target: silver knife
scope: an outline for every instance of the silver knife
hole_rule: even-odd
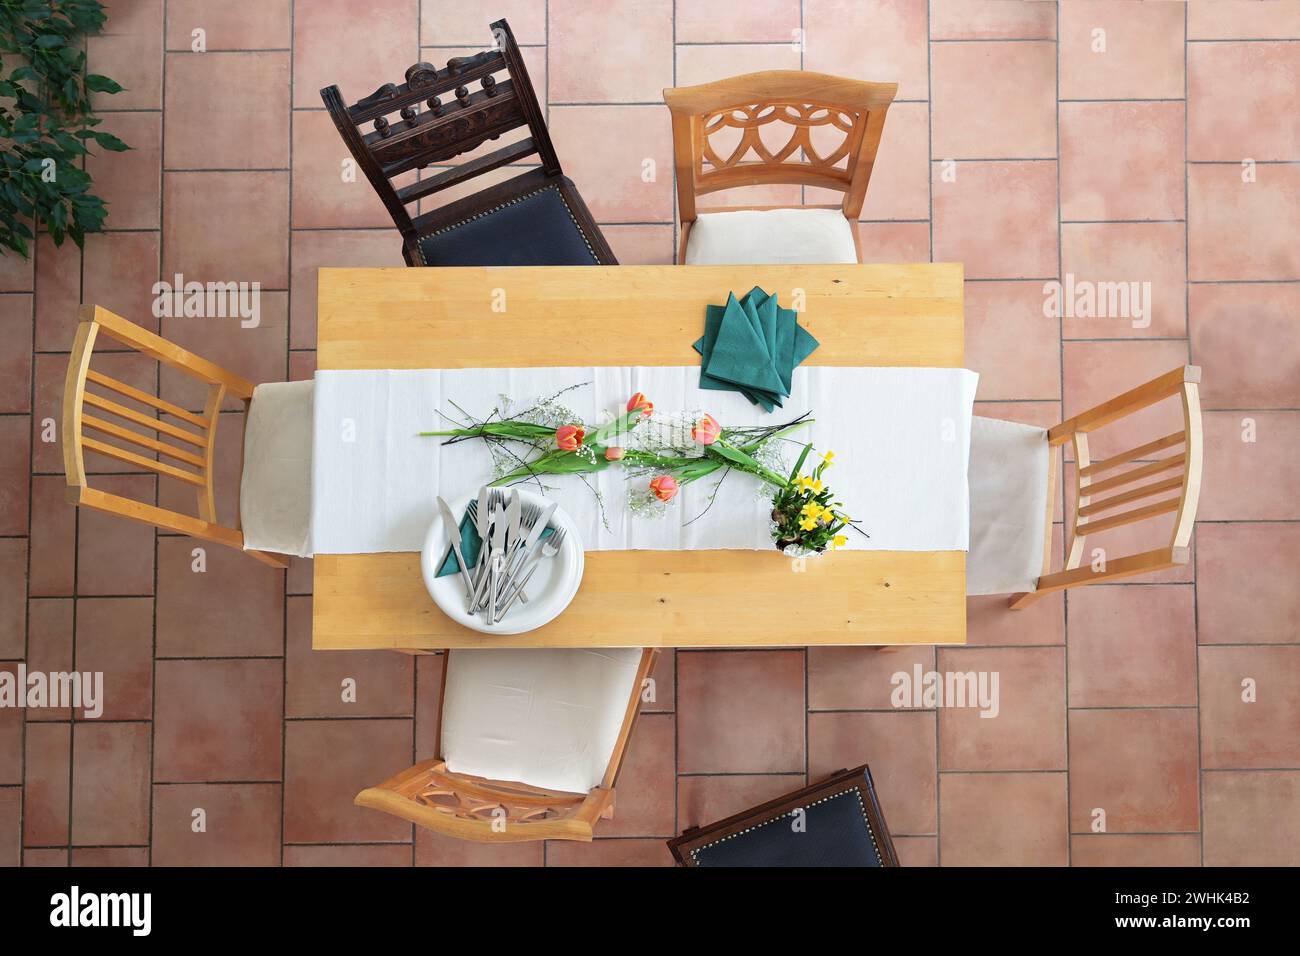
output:
[[[508,536],[502,545],[503,550],[507,544],[513,544],[518,540],[521,520],[522,502],[520,493],[516,492],[512,495],[506,514],[505,521]]]
[[[442,497],[438,495],[437,502],[447,527],[452,549],[456,557],[462,581],[466,591],[466,600],[470,598],[473,590],[468,570],[460,544],[460,528],[450,507]]]

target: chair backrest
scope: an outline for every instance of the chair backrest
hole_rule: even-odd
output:
[[[489,171],[537,154],[547,175],[560,175],[561,169],[518,46],[505,19],[490,24],[497,46],[471,56],[451,58],[443,70],[423,61],[406,69],[404,84],[387,83],[350,107],[345,105],[337,85],[320,90],[324,103],[348,148],[408,242],[418,233],[418,224],[407,208],[410,204]],[[530,136],[400,189],[392,181],[405,173],[451,159],[524,125],[529,129]]]
[[[220,407],[228,396],[250,403],[254,384],[99,306],[83,305],[65,380],[61,435],[68,499],[73,503],[241,549],[244,537],[238,527],[222,526],[217,519],[213,472]],[[199,414],[91,368],[95,347],[103,336],[207,385],[203,412]],[[193,488],[197,511],[193,516],[90,487],[85,458],[89,451]],[[249,554],[280,568],[284,562],[256,552]]]
[[[826,779],[711,824],[690,828],[667,844],[677,862],[687,867],[862,866],[898,867],[897,856],[877,798],[869,767],[865,765],[839,772]]]
[[[514,842],[554,839],[591,841],[597,820],[613,815],[616,780],[639,712],[642,689],[659,653],[657,647],[643,650],[617,742],[599,786],[584,794],[560,792],[507,781],[497,781],[449,771],[441,757],[419,763],[377,786],[363,790],[355,799],[356,805],[380,810],[448,836],[482,842]],[[434,735],[441,749],[441,709]],[[441,699],[445,699],[447,667],[444,661]]]
[[[842,208],[846,216],[855,221],[861,211],[888,109],[898,89],[895,83],[873,83],[802,71],[768,71],[733,77],[703,85],[665,89],[664,96],[672,115],[674,149],[680,217],[683,222],[696,220],[696,196],[733,187],[767,184],[792,184],[818,186],[844,192]]]
[[[1075,463],[1075,504],[1065,519],[1070,543],[1063,571],[1043,574],[1034,595],[1186,564],[1199,499],[1203,456],[1202,420],[1199,397],[1200,367],[1182,366],[1071,418],[1048,430],[1049,445],[1072,444]],[[1161,403],[1177,404],[1178,427],[1152,438],[1094,461],[1090,452],[1090,434],[1123,420],[1132,424],[1135,415]],[[1139,538],[1150,535],[1154,548],[1129,548],[1116,555],[1104,547],[1095,555],[1085,553],[1088,537],[1135,525]],[[1165,533],[1163,516],[1173,514],[1172,530]],[[1158,416],[1148,415],[1146,425]],[[1134,440],[1126,435],[1125,445]],[[1047,522],[1050,536],[1051,516]]]

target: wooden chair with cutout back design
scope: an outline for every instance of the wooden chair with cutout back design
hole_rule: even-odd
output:
[[[769,71],[738,76],[702,85],[665,89],[663,95],[671,113],[679,211],[682,228],[678,262],[688,264],[834,263],[859,261],[856,224],[864,202],[888,110],[897,90],[897,84],[865,82],[806,71]],[[731,188],[783,184],[819,187],[843,193],[843,200],[835,206],[697,208],[698,197]]]
[[[61,438],[68,497],[72,503],[241,550],[265,564],[285,569],[288,555],[310,555],[310,478],[313,382],[252,383],[103,308],[84,305],[69,360],[64,389]],[[206,385],[206,400],[201,414],[133,386],[92,367],[96,345],[103,339],[110,339]],[[88,452],[191,487],[196,495],[196,512],[191,515],[92,487],[86,461]],[[242,401],[245,409],[239,519],[231,527],[218,522],[214,478],[219,413],[227,396]]]
[[[494,843],[553,839],[591,841],[597,821],[614,815],[616,782],[640,709],[641,698],[657,657],[658,649],[483,649],[450,650],[443,658],[443,680],[436,736],[440,756],[417,764],[377,786],[362,790],[354,801],[359,806],[380,810],[449,837]]]
[[[618,264],[574,184],[563,173],[519,48],[505,19],[490,24],[497,46],[468,57],[453,57],[442,70],[421,61],[406,70],[404,84],[387,83],[349,108],[336,85],[320,90],[324,103],[348,149],[389,212],[402,236],[405,261],[412,266],[559,265]],[[497,169],[526,162],[535,155],[541,166],[461,199],[422,212],[417,209],[440,192]],[[392,181],[415,170],[450,162],[521,127],[530,135],[399,188]],[[407,208],[418,203],[415,215]]]

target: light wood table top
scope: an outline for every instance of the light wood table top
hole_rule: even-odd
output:
[[[808,365],[961,367],[964,361],[963,270],[958,264],[324,269],[319,271],[317,368],[365,369],[698,364],[692,344],[702,332],[705,306],[758,285],[800,311],[800,321],[821,343]],[[965,552],[851,551],[795,563],[772,551],[601,551],[588,553],[583,584],[569,608],[548,626],[520,636],[485,635],[464,628],[444,616],[424,590],[417,553],[318,555],[314,560],[313,646],[318,649],[432,649],[456,647],[660,646],[701,647],[884,644],[961,644],[965,642]]]

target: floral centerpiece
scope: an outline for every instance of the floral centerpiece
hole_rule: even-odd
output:
[[[821,478],[834,459],[834,451],[826,451],[811,474],[799,475],[813,446],[805,445],[785,485],[777,490],[772,499],[773,536],[779,549],[797,554],[823,553],[827,548],[838,548],[847,544],[846,530],[857,527],[851,518],[841,509],[842,503],[833,499],[833,493]]]
[[[792,471],[784,474],[778,445],[789,440],[784,436],[813,422],[806,414],[778,426],[725,426],[709,413],[657,419],[653,403],[641,392],[634,394],[620,413],[594,427],[581,422],[559,401],[567,390],[514,413],[507,397],[486,421],[466,421],[451,429],[423,432],[420,436],[445,438],[447,444],[478,438],[488,443],[493,453],[495,477],[489,484],[499,486],[534,480],[541,486],[543,476],[590,475],[617,464],[644,483],[632,506],[640,512],[662,511],[688,484],[717,475],[709,500],[710,507],[724,479],[732,470],[751,475],[773,487],[772,534],[777,547],[803,556],[847,544],[845,529],[857,527],[841,510],[821,478],[834,456],[828,451],[811,475],[799,475],[813,447],[806,443]]]

